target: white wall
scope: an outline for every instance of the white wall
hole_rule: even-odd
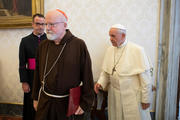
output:
[[[100,73],[102,63],[104,55],[106,48],[110,45],[108,33],[111,25],[118,23],[125,25],[128,28],[127,39],[143,46],[152,61],[154,66],[156,61],[157,34],[159,1],[157,0],[44,0],[45,6],[45,13],[49,10],[59,8],[66,12],[69,19],[68,23],[68,27],[74,35],[85,40],[91,56],[93,65],[94,80],[96,81]],[[21,90],[21,84],[19,83],[18,66],[18,54],[19,44],[22,37],[28,35],[33,29],[0,29],[0,50],[1,54],[0,59],[0,102],[22,103],[23,98],[23,94]]]

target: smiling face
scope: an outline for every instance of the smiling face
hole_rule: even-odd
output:
[[[116,47],[117,47],[124,43],[126,34],[122,32],[120,32],[122,31],[116,28],[111,28],[109,32],[110,40],[113,46]]]

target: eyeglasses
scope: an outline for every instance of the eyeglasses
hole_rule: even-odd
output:
[[[60,23],[65,23],[63,22],[57,22],[53,23],[45,23],[46,27],[48,26],[49,27],[56,27],[56,25]]]
[[[42,26],[40,25],[45,26],[45,23],[41,23],[35,22],[36,27],[37,26]]]

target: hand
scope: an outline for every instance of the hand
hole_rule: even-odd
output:
[[[99,89],[102,89],[102,86],[98,83],[97,82],[94,86],[94,90],[96,93],[96,95],[99,91]]]
[[[152,91],[156,91],[156,88],[153,84],[152,87]]]
[[[33,100],[33,106],[35,110],[36,111],[37,111],[38,101],[37,100]]]
[[[79,106],[75,113],[75,115],[82,115],[84,112],[84,110]]]
[[[22,84],[22,88],[24,92],[25,93],[29,93],[30,91],[30,87],[28,83],[27,82],[23,82]]]
[[[141,103],[143,111],[144,110],[145,110],[150,107],[150,103]]]

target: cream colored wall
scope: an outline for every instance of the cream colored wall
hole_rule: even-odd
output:
[[[158,12],[158,0],[44,0],[45,6],[45,13],[49,10],[59,8],[66,12],[66,13],[69,18],[68,27],[73,34],[85,40],[91,56],[93,65],[94,80],[96,81],[100,73],[101,67],[102,62],[106,48],[110,45],[108,33],[109,27],[113,24],[120,23],[128,27],[127,39],[134,42],[144,46],[147,53],[150,57],[152,61],[153,65],[155,65],[157,41],[157,34]],[[23,94],[21,90],[21,84],[19,83],[18,66],[18,49],[21,37],[28,35],[31,31],[31,29],[0,29],[0,49],[1,53],[0,60],[0,102],[22,103],[23,98]]]
[[[0,53],[1,51],[0,58],[0,102],[11,103],[22,103],[23,94],[21,88],[21,84],[19,83],[18,66],[18,54],[19,44],[22,37],[23,36],[27,35],[33,30],[29,29],[0,29]]]

